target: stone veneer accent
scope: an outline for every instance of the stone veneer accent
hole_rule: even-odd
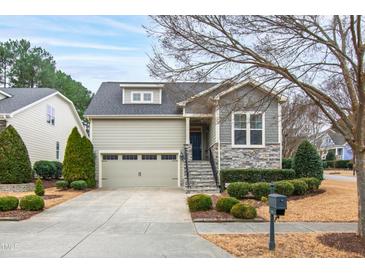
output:
[[[34,183],[24,183],[22,184],[0,184],[0,192],[25,192],[34,191],[35,186]]]
[[[226,144],[220,143],[221,152],[220,156],[221,160],[220,163],[221,169],[232,168],[281,168],[280,157],[280,144],[268,144],[263,148],[232,148],[231,144]]]

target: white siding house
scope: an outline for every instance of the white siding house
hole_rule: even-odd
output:
[[[81,135],[86,135],[85,130],[72,102],[56,90],[46,89],[6,89],[6,91],[11,97],[0,99],[0,118],[3,122],[3,127],[11,125],[15,128],[22,138],[27,148],[32,164],[37,161],[42,160],[51,160],[63,162],[64,153],[68,137],[74,127],[77,127]],[[15,107],[6,111],[9,106]],[[29,98],[24,98],[24,96],[29,96]]]

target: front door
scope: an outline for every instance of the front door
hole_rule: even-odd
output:
[[[190,135],[190,142],[192,145],[192,159],[195,160],[201,160],[201,132],[191,132]]]

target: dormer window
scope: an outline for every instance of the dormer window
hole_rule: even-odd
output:
[[[153,92],[151,91],[133,91],[132,94],[132,103],[146,103],[146,104],[154,102],[153,101]]]

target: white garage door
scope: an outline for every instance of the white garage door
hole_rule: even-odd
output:
[[[104,154],[102,157],[102,187],[108,188],[129,187],[141,186],[152,187],[178,187],[178,154]]]

